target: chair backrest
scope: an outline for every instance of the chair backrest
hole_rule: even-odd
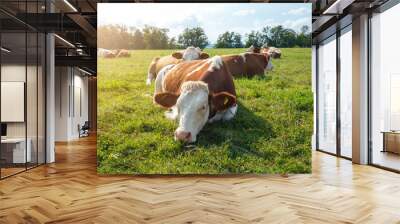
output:
[[[89,123],[90,125],[89,121],[85,121],[84,126],[83,124],[82,129],[89,129],[90,127]]]

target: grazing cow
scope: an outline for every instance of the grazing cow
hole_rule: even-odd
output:
[[[117,55],[118,59],[120,57],[130,57],[131,56],[129,51],[124,49],[123,49],[119,50],[119,51]]]
[[[233,76],[236,77],[244,76],[251,77],[258,74],[264,74],[264,72],[272,70],[273,66],[269,54],[263,53],[245,53],[238,55],[230,55],[222,56],[222,59],[227,66]]]
[[[157,78],[158,80],[162,79],[162,91],[154,95],[154,102],[166,108],[172,108],[172,110],[166,113],[167,118],[179,121],[179,126],[175,132],[175,140],[179,140],[185,142],[195,142],[197,135],[206,123],[221,120],[230,120],[235,116],[237,108],[235,87],[232,76],[220,56],[216,56],[207,60],[198,60],[186,62],[182,62],[176,65],[171,65],[171,67],[161,78],[161,73]]]
[[[166,56],[162,57],[157,57],[153,59],[149,67],[148,71],[148,75],[146,83],[148,85],[150,85],[152,80],[154,80],[161,69],[167,65],[176,64],[182,61],[188,61],[200,59],[205,59],[209,57],[210,56],[206,53],[201,51],[201,49],[197,47],[189,47],[184,50],[179,51],[175,52],[171,55]]]

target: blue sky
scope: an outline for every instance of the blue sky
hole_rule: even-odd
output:
[[[215,43],[218,35],[226,31],[232,31],[237,32],[243,35],[253,30],[259,30],[265,26],[283,25],[284,27],[291,28],[297,31],[304,25],[311,27],[311,3],[288,3],[284,4],[272,3],[252,3],[224,4],[213,3],[189,4],[174,4],[165,3],[161,4],[153,3],[98,3],[98,25],[117,24],[142,28],[145,24],[169,29],[168,35],[171,37],[176,37],[187,27],[192,27],[201,26],[212,43]]]

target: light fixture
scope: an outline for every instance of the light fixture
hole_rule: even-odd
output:
[[[65,39],[60,36],[56,34],[53,35],[58,38],[58,39],[62,41],[73,48],[75,48],[75,45]]]
[[[3,51],[7,53],[10,53],[12,51],[4,47],[1,47],[1,49],[0,47],[1,51]]]
[[[64,0],[64,3],[68,5],[73,11],[78,12],[78,11],[68,0]]]
[[[89,72],[78,67],[78,71],[79,70],[84,73],[90,76],[94,75],[93,74]]]
[[[342,14],[344,9],[353,3],[356,0],[336,0],[333,4],[326,9],[322,14]]]
[[[81,49],[77,49],[76,51],[78,55],[83,55],[83,50]]]

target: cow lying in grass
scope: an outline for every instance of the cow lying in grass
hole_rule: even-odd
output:
[[[230,73],[233,77],[239,77],[241,76],[252,77],[256,75],[261,75],[268,71],[272,70],[273,66],[269,54],[263,53],[264,54],[250,53],[244,53],[239,55],[227,55],[221,56],[221,58],[228,69]],[[155,89],[155,94],[162,92],[162,77],[172,69],[174,68],[175,64],[171,64],[163,67],[159,72],[157,77],[160,76],[161,78],[156,78]]]
[[[176,64],[182,61],[188,61],[200,59],[205,59],[209,57],[210,56],[206,53],[201,51],[201,49],[197,47],[189,47],[184,50],[175,52],[171,55],[169,55],[162,57],[157,57],[153,59],[149,67],[148,72],[148,76],[146,82],[147,85],[150,85],[152,80],[154,80],[157,76],[157,75],[162,68],[168,65]]]
[[[271,47],[263,46],[262,48],[256,47],[252,46],[248,48],[246,52],[255,53],[268,53],[271,57],[275,59],[280,58],[281,58],[281,54],[282,54],[281,50],[275,47]]]
[[[256,75],[264,74],[264,72],[272,70],[273,66],[269,54],[263,53],[244,53],[239,55],[228,55],[222,56],[222,59],[229,69],[231,73],[234,77],[246,76],[247,77],[252,77]]]
[[[267,48],[262,48],[260,52],[261,53],[268,53],[272,58],[276,59],[281,58],[281,55],[282,53],[280,49],[273,47],[265,47]]]
[[[97,51],[97,55],[98,57],[109,58],[115,58],[117,56],[118,52],[118,50],[111,50],[100,48]]]
[[[154,96],[154,102],[166,108],[170,108],[173,110],[166,113],[167,118],[179,121],[179,126],[175,132],[175,140],[179,140],[185,142],[195,142],[198,134],[207,122],[211,122],[219,120],[230,120],[235,116],[237,109],[235,88],[232,75],[224,62],[219,55],[207,60],[199,60],[184,62],[174,65],[167,71],[157,76],[157,81],[162,85],[157,87],[162,89],[159,89]]]
[[[122,50],[119,50],[116,57],[119,57],[117,58],[122,57],[130,57],[131,55],[129,51],[124,49],[120,49]]]
[[[101,48],[99,48],[97,52],[98,57],[108,58],[125,57],[130,57],[130,53],[129,51],[124,49],[116,50],[109,50]]]

